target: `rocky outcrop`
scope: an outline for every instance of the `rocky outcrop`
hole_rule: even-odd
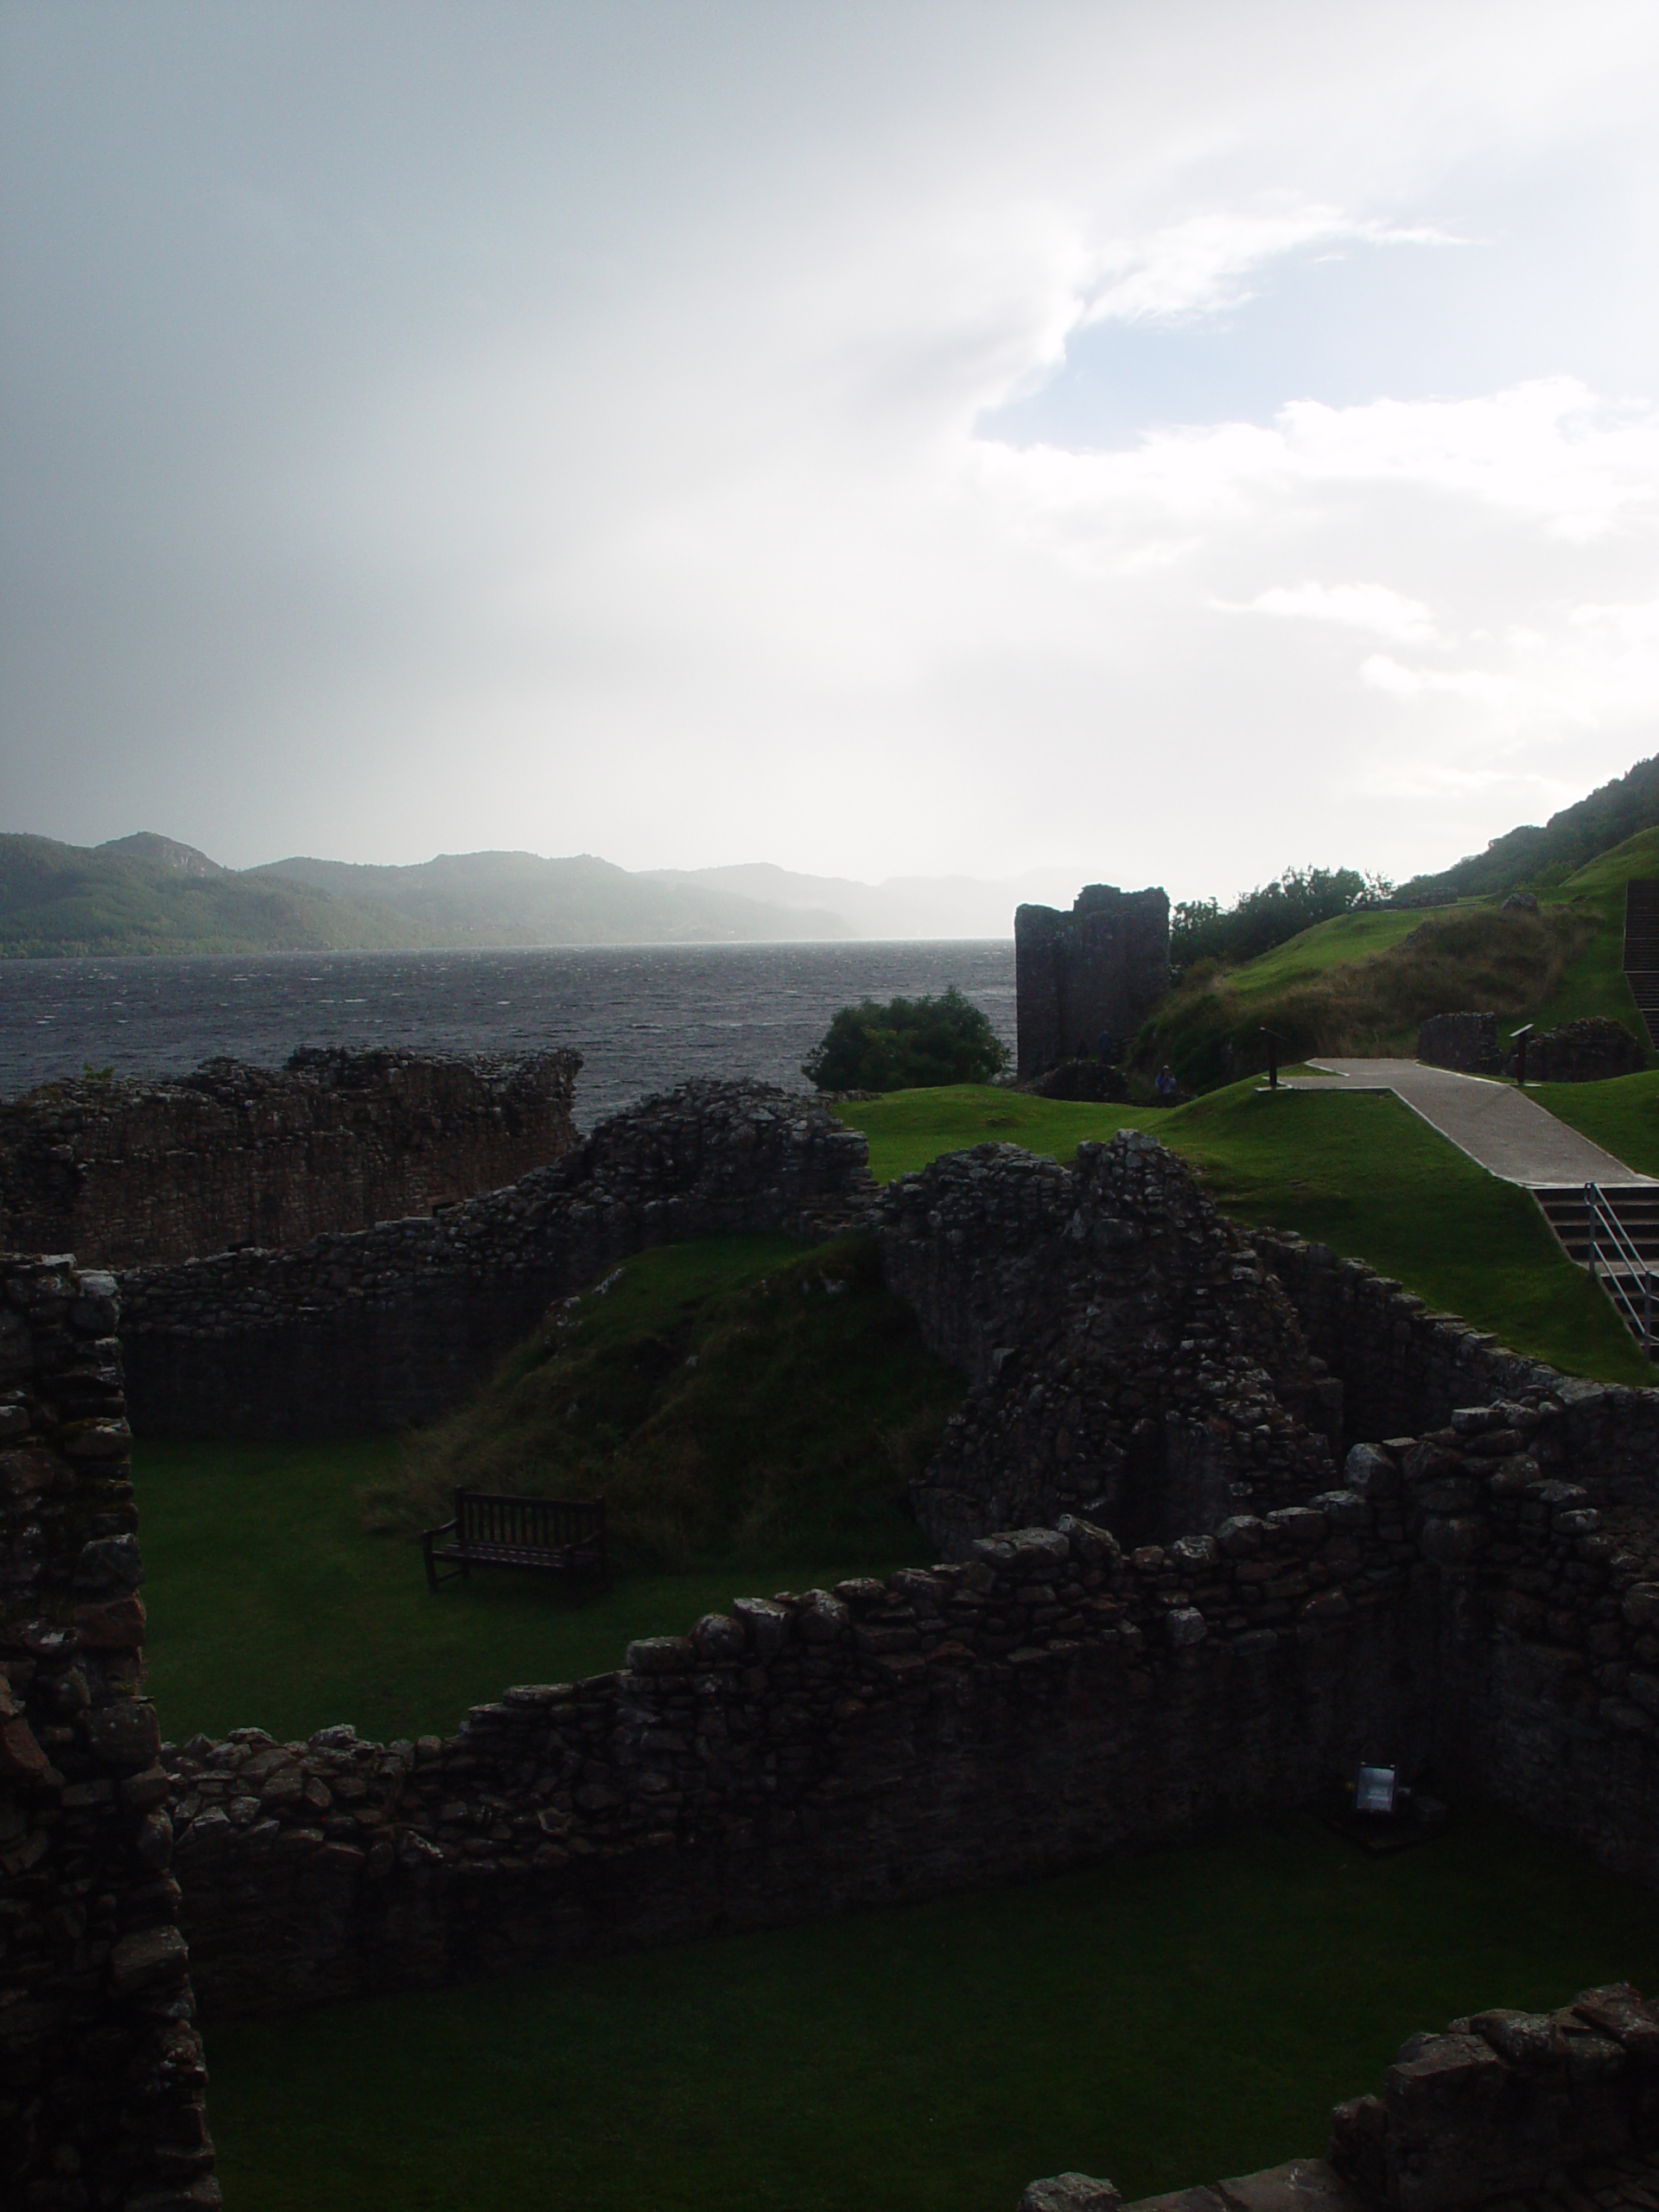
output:
[[[570,1112],[581,1055],[563,1050],[510,1058],[330,1049],[296,1052],[280,1072],[219,1058],[178,1081],[137,1082],[87,1078],[50,1084],[0,1107],[0,1247],[75,1252],[82,1263],[117,1268],[172,1263],[242,1246],[291,1247],[320,1234],[355,1231],[496,1189],[559,1159],[578,1142]]]

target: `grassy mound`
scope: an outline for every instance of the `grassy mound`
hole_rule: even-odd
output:
[[[556,1311],[550,1326],[509,1357],[493,1383],[452,1418],[410,1439],[398,1472],[369,1493],[370,1527],[408,1531],[444,1520],[454,1486],[606,1499],[611,1545],[622,1565],[683,1569],[713,1560],[844,1557],[860,1548],[890,1550],[906,1541],[906,1483],[927,1460],[963,1385],[925,1350],[913,1316],[883,1288],[874,1240],[849,1236],[806,1252],[778,1238],[715,1240],[651,1252],[626,1263],[606,1285]]]
[[[1275,1030],[1293,1054],[1414,1054],[1418,1028],[1433,1014],[1463,1009],[1492,1010],[1514,1025],[1561,999],[1566,978],[1580,968],[1606,922],[1599,906],[1570,900],[1549,905],[1535,915],[1474,905],[1421,916],[1386,913],[1342,916],[1236,969],[1195,968],[1154,1014],[1136,1039],[1133,1058],[1141,1070],[1168,1061],[1185,1084],[1203,1090],[1266,1065],[1262,1027]]]
[[[939,1154],[988,1141],[1012,1141],[1069,1162],[1080,1140],[1109,1138],[1119,1127],[1145,1128],[1193,1163],[1222,1211],[1249,1224],[1291,1229],[1367,1262],[1431,1303],[1495,1332],[1506,1344],[1573,1372],[1634,1383],[1655,1380],[1602,1293],[1565,1257],[1529,1195],[1484,1172],[1390,1096],[1264,1092],[1252,1077],[1173,1110],[1046,1101],[988,1086],[913,1092],[836,1109],[843,1121],[866,1132],[879,1179],[918,1169]],[[1609,1084],[1560,1087],[1577,1093],[1619,1090]]]
[[[724,2212],[763,2207],[817,2212],[1007,2212],[1032,2177],[1069,2169],[1110,2176],[1130,2198],[1322,2152],[1333,2101],[1376,2086],[1404,2035],[1490,2005],[1544,2009],[1599,1981],[1659,1975],[1659,1899],[1499,1815],[1469,1807],[1441,1840],[1395,1858],[1370,1859],[1306,1818],[1020,1886],[461,1987],[207,2030],[213,2119],[227,2202],[247,2212],[327,2201],[333,2212],[491,2212],[566,2202],[595,2212]],[[456,2084],[479,2085],[461,2123]]]

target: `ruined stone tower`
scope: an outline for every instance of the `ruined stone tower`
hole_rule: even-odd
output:
[[[1091,1052],[1103,1029],[1122,1040],[1130,1037],[1169,987],[1169,901],[1160,887],[1128,893],[1109,885],[1090,885],[1080,892],[1070,914],[1043,906],[1022,905],[1016,910],[1017,1076],[1023,1080],[1040,1074],[1082,1048]]]

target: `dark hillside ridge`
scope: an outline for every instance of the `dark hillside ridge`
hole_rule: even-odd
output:
[[[1554,814],[1544,826],[1522,825],[1491,842],[1484,854],[1467,856],[1443,873],[1416,876],[1397,889],[1395,904],[1432,906],[1460,897],[1507,893],[1530,880],[1546,868],[1559,867],[1567,874],[1639,832],[1659,823],[1659,754],[1637,762],[1626,774],[1599,787],[1585,798]]]
[[[255,878],[223,869],[194,849],[149,832],[106,846],[85,849],[30,835],[0,835],[0,958],[385,950],[417,947],[428,941],[392,916],[355,906],[276,874]]]
[[[550,860],[527,852],[443,855],[411,867],[378,867],[300,858],[242,871],[226,868],[196,849],[153,832],[142,832],[91,849],[25,834],[0,835],[0,959],[324,951],[507,950],[566,945],[840,940],[855,933],[844,917],[824,909],[775,904],[709,885],[632,873],[589,855]]]

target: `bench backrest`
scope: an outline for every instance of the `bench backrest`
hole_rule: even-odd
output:
[[[454,1495],[456,1532],[461,1541],[544,1548],[588,1541],[604,1534],[604,1500],[576,1501],[504,1495],[458,1489]]]

